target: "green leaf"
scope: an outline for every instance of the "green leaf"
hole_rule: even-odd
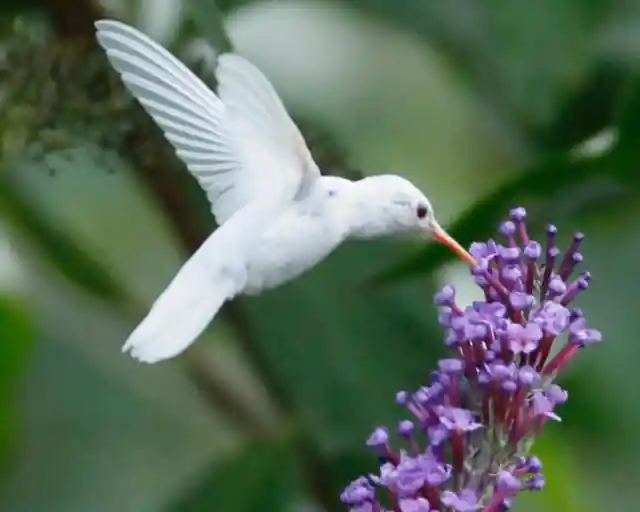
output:
[[[109,271],[98,261],[87,254],[57,226],[52,223],[37,207],[16,184],[11,181],[6,175],[0,178],[0,213],[9,220],[12,227],[18,230],[45,255],[56,269],[66,278],[90,294],[113,303],[122,303],[127,296],[110,275]]]
[[[198,512],[206,510],[214,510],[218,512],[252,512],[262,510],[277,512],[291,510],[300,491],[300,483],[301,466],[295,451],[292,438],[285,436],[279,439],[262,439],[251,442],[238,453],[225,462],[216,465],[205,473],[205,477],[193,488],[186,491],[169,510],[173,512]]]
[[[296,413],[304,428],[323,449],[343,449],[361,445],[377,424],[392,424],[402,410],[395,405],[395,393],[406,387],[416,388],[425,382],[439,355],[443,352],[442,331],[436,324],[436,312],[432,306],[433,282],[429,279],[413,282],[401,287],[367,293],[357,284],[368,271],[403,253],[407,246],[399,241],[349,243],[307,274],[283,286],[243,302],[242,309],[252,343],[247,352],[260,357],[262,364],[273,376],[273,386]]]
[[[0,469],[4,470],[7,463],[13,452],[15,435],[19,432],[19,420],[16,414],[16,392],[17,386],[24,373],[27,361],[33,347],[34,337],[30,320],[22,306],[11,298],[0,296],[0,438]]]

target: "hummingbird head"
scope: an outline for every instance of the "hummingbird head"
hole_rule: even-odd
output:
[[[414,185],[408,180],[396,175],[380,175],[365,178],[354,183],[353,189],[355,198],[352,205],[351,217],[353,221],[350,236],[354,238],[371,238],[379,236],[407,233],[422,233],[432,237],[452,250],[460,257],[474,266],[476,263],[475,259],[439,225],[435,218],[433,207],[427,197]]]

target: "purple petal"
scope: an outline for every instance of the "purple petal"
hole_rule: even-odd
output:
[[[538,384],[540,380],[540,376],[535,370],[535,369],[530,366],[524,366],[519,369],[519,373],[518,377],[521,384],[525,386],[530,386]]]
[[[508,237],[515,235],[516,231],[516,227],[514,223],[511,221],[506,221],[501,224],[499,228],[499,231],[503,236]]]
[[[551,384],[547,389],[545,393],[547,397],[553,405],[559,405],[563,404],[567,401],[568,397],[568,392],[559,386],[555,384]]]
[[[523,337],[528,340],[535,341],[539,341],[542,337],[543,334],[540,326],[535,323],[530,322],[525,326],[521,332]]]
[[[501,277],[504,282],[511,283],[515,283],[521,279],[523,275],[523,273],[520,267],[516,265],[506,265],[501,271]]]
[[[434,302],[436,306],[451,306],[455,298],[455,287],[448,285],[445,286],[439,291],[434,295]]]
[[[457,494],[448,490],[446,490],[441,493],[441,500],[444,505],[458,512],[474,512],[481,508],[476,496],[473,491],[467,490],[463,490]]]
[[[543,466],[542,462],[541,461],[538,457],[534,456],[528,458],[527,463],[527,467],[529,472],[532,473],[537,473],[541,471]]]
[[[516,208],[515,208],[510,211],[510,218],[516,221],[521,222],[526,218],[527,212],[526,214],[526,209],[522,207],[518,207]]]
[[[541,392],[536,392],[533,396],[531,400],[532,410],[534,416],[538,416],[543,415],[550,419],[557,421],[561,421],[561,419],[558,415],[553,412],[554,404]]]
[[[400,500],[399,506],[401,512],[429,512],[432,510],[427,499],[421,498],[411,499]]]
[[[528,308],[532,306],[534,302],[534,297],[525,293],[521,292],[512,292],[509,296],[509,300],[512,308],[518,311],[521,311]]]
[[[579,317],[570,324],[569,329],[569,338],[571,342],[582,346],[594,342],[601,341],[602,337],[600,332],[594,329],[588,328],[586,318],[584,317]]]
[[[536,474],[530,478],[526,481],[526,485],[527,489],[534,491],[538,491],[543,489],[546,484],[545,477],[540,474]]]
[[[414,423],[409,420],[403,420],[398,423],[398,434],[405,437],[409,437],[412,435],[414,428]]]
[[[545,301],[537,311],[532,316],[532,320],[540,326],[543,330],[545,332],[554,336],[557,336],[566,330],[569,325],[570,317],[570,313],[568,309],[561,305],[553,301]]]
[[[508,262],[515,262],[519,261],[520,253],[520,249],[517,247],[500,247],[498,255],[505,261]]]
[[[455,358],[449,358],[445,359],[441,359],[438,363],[438,367],[441,372],[449,374],[456,374],[461,373],[464,369],[464,364],[462,360]]]
[[[382,447],[387,445],[389,438],[388,430],[384,427],[377,427],[373,432],[368,439],[366,443],[368,446],[375,447]]]
[[[508,471],[503,470],[499,472],[497,479],[497,485],[498,489],[504,492],[508,495],[512,495],[518,492],[522,485],[521,480]]]
[[[356,506],[368,501],[372,501],[375,497],[375,492],[369,481],[366,477],[360,477],[348,485],[341,495],[340,498],[344,504]]]
[[[404,456],[396,469],[397,477],[395,486],[400,497],[414,497],[417,492],[422,488],[425,482],[426,476],[424,469],[417,458],[406,456]]]
[[[554,276],[550,279],[548,287],[549,291],[556,295],[560,295],[565,293],[567,289],[567,285],[560,276]]]
[[[530,241],[527,245],[524,251],[526,257],[531,260],[537,260],[541,256],[542,252],[542,248],[539,243],[535,241]]]
[[[399,391],[396,395],[396,403],[399,405],[407,405],[409,401],[409,393],[406,391]]]

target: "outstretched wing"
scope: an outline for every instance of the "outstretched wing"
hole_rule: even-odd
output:
[[[300,132],[290,117],[269,81],[255,66],[239,55],[225,53],[219,57],[216,71],[219,97],[182,63],[165,49],[138,30],[115,20],[96,21],[98,43],[106,50],[109,61],[120,74],[126,86],[160,127],[180,158],[205,190],[217,221],[220,225],[238,210],[261,197],[284,201],[291,200],[304,188],[321,176]]]

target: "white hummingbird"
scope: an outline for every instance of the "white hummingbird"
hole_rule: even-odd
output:
[[[183,266],[121,349],[142,362],[153,363],[179,355],[201,334],[225,302],[240,294],[255,294],[293,279],[317,264],[348,238],[370,238],[397,233],[424,232],[446,245],[471,264],[475,263],[471,255],[441,228],[425,195],[407,180],[395,175],[380,175],[353,181],[337,177],[322,176],[300,132],[290,117],[270,82],[255,66],[239,55],[228,53],[219,56],[216,71],[217,95],[174,56],[137,29],[114,20],[96,21],[97,39],[128,89],[160,127],[180,158],[205,191],[219,226]]]

